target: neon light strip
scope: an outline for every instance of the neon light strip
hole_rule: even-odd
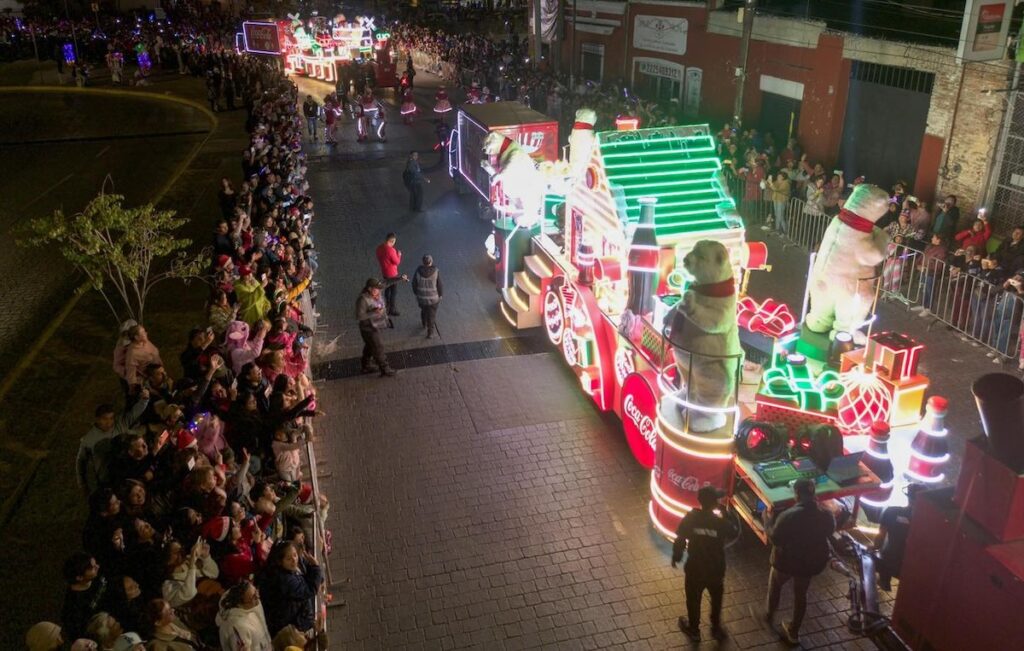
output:
[[[602,158],[607,160],[613,158],[634,158],[638,156],[648,156],[671,155],[676,156],[693,154],[698,153],[711,153],[715,151],[714,145],[698,145],[696,146],[681,148],[662,148],[658,149],[651,147],[635,152],[614,152],[602,153]],[[604,143],[603,146],[609,146],[613,143]]]
[[[489,193],[482,190],[470,176],[462,168],[462,147],[461,138],[457,138],[458,142],[458,166],[459,172],[463,177],[472,187],[476,189],[479,195],[489,200],[490,198]],[[461,133],[461,123],[463,119],[476,125],[479,127],[480,125],[470,118],[463,112],[458,112],[458,118],[459,124],[456,126]],[[486,128],[480,127],[486,133],[488,132]]]
[[[694,508],[672,498],[660,489],[653,471],[651,473],[651,493],[662,507],[671,512],[679,517],[683,517]]]
[[[658,424],[662,424],[673,434],[696,443],[712,446],[731,446],[733,443],[732,437],[723,438],[703,437],[698,435],[683,431],[674,426],[664,415],[660,405],[657,410],[657,414],[659,422]]]
[[[659,144],[671,142],[688,141],[698,139],[706,139],[710,141],[710,136],[706,135],[695,135],[664,137],[659,137],[653,133],[651,138],[642,140],[634,139],[614,139],[608,142],[601,137],[605,134],[598,134],[598,143],[600,148],[625,146],[629,145],[646,146],[650,143],[655,142]],[[642,133],[648,130],[639,130]]]
[[[530,278],[529,275],[524,273],[522,276],[523,284],[527,285],[527,289],[533,294],[538,295],[541,293],[541,288],[535,285]]]
[[[889,455],[880,453],[874,450],[870,447],[866,447],[864,451],[870,456],[877,459],[885,461],[887,460],[891,460],[891,457]]]
[[[518,329],[514,318],[507,313],[509,308],[504,301],[499,302],[500,310],[508,323],[514,328]]]
[[[654,526],[665,536],[671,540],[674,541],[676,537],[675,533],[665,528],[660,522],[656,516],[654,510],[654,504],[653,500],[649,502],[649,515]]]
[[[693,176],[697,174],[710,175],[716,172],[721,168],[717,167],[703,168],[679,169],[670,170],[670,171],[639,173],[631,174],[614,174],[610,176],[610,181],[617,182],[623,179],[642,179],[652,177]],[[647,166],[637,165],[641,168]],[[706,178],[701,180],[706,182]]]
[[[951,458],[949,453],[947,453],[937,457],[932,457],[915,450],[911,450],[911,456],[924,462],[937,465],[947,463]]]
[[[605,164],[605,168],[612,170],[671,166],[681,168],[680,171],[699,170],[704,170],[697,163],[709,163],[713,162],[719,165],[719,160],[715,157],[707,157],[703,158],[692,158],[681,161],[676,158],[671,160],[663,161],[641,161],[629,163]],[[612,173],[611,177],[616,177],[619,175]],[[637,156],[643,155],[638,153]]]
[[[667,377],[667,371],[663,370],[658,376],[658,383],[663,393],[678,405],[706,413],[734,413],[739,414],[739,407],[706,407],[693,404],[684,399],[675,397],[683,391],[673,387]]]
[[[688,185],[703,184],[707,183],[707,178],[700,178],[698,179],[681,179],[670,183],[662,181],[643,184],[619,184],[622,188],[624,192],[628,194],[632,190],[650,188],[669,188],[681,185]],[[722,194],[723,198],[728,195]],[[617,176],[616,182],[619,180]]]
[[[944,473],[940,473],[938,476],[932,477],[927,477],[919,474],[908,468],[905,471],[906,475],[912,479],[925,483],[939,483],[943,481],[945,477]]]
[[[708,453],[696,451],[686,447],[674,441],[665,435],[660,427],[655,427],[661,440],[677,451],[683,454],[700,458],[718,460],[730,460],[735,456],[731,453],[726,454],[722,453]],[[693,438],[691,435],[686,438]],[[731,439],[728,440],[731,444]]]

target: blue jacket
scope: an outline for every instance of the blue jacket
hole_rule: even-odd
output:
[[[289,624],[304,632],[314,627],[315,619],[315,597],[320,586],[323,582],[323,572],[319,565],[307,565],[300,561],[298,573],[292,573],[280,568],[269,568],[260,578],[258,586],[266,615],[268,629],[272,636]]]

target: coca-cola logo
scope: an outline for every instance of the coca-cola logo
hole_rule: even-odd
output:
[[[643,467],[649,469],[654,466],[657,432],[655,419],[657,401],[653,387],[655,383],[648,376],[650,372],[633,372],[626,376],[622,386],[621,414],[625,436],[634,456]]]
[[[668,481],[681,490],[686,491],[696,492],[705,485],[710,485],[710,481],[701,481],[698,477],[691,475],[685,476],[678,474],[672,467],[667,472]]]
[[[626,396],[623,402],[623,410],[625,418],[629,418],[638,429],[643,437],[653,449],[655,446],[655,425],[653,420],[650,416],[643,414],[636,405],[634,396],[632,394]]]

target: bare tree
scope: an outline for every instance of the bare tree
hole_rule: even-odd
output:
[[[59,209],[49,216],[32,219],[26,229],[26,237],[18,242],[24,246],[55,247],[65,259],[86,275],[92,288],[100,293],[118,322],[130,317],[142,324],[147,296],[156,284],[169,279],[180,279],[186,282],[201,277],[209,264],[209,253],[205,250],[197,254],[190,253],[191,240],[179,237],[174,233],[187,221],[170,210],[158,210],[150,203],[132,209],[123,205],[124,196],[101,193],[87,204],[83,211],[69,216]]]

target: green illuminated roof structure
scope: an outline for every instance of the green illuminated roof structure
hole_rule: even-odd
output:
[[[622,224],[637,222],[640,210],[639,198],[654,197],[658,200],[655,215],[655,231],[659,245],[667,245],[702,232],[741,228],[734,201],[720,182],[721,163],[716,154],[713,138],[707,124],[643,129],[628,131],[607,131],[596,134],[596,149]]]

